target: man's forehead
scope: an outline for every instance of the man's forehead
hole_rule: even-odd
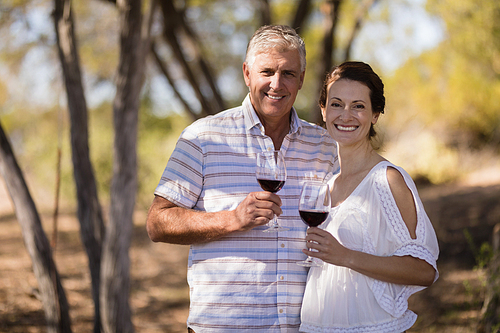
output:
[[[264,51],[256,54],[255,64],[261,67],[268,67],[273,68],[279,66],[281,66],[289,70],[300,71],[300,58],[299,54],[297,50],[289,50],[282,52],[275,49],[266,52]]]

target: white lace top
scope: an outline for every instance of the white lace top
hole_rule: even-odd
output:
[[[436,264],[439,251],[437,239],[432,225],[425,212],[413,180],[404,170],[384,160],[374,167],[346,200],[338,206],[331,209],[330,214],[323,227],[339,240],[339,242],[348,248],[380,256],[403,256],[408,255],[425,260],[436,269],[436,280],[438,276]],[[403,332],[415,323],[417,315],[408,309],[408,298],[413,294],[425,288],[420,286],[399,285],[384,282],[368,277],[350,269],[325,263],[322,267],[310,268],[301,311],[301,332]],[[406,183],[413,194],[417,211],[416,239],[412,239],[398,209],[387,180],[387,166],[395,167],[404,177]],[[328,182],[333,185],[334,177]]]

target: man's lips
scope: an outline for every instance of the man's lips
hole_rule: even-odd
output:
[[[276,96],[270,95],[266,93],[265,92],[266,97],[267,97],[273,100],[280,100],[284,98],[286,96]]]

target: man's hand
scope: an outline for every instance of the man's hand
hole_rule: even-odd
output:
[[[281,215],[282,211],[280,207],[282,203],[279,196],[270,192],[261,191],[259,192],[250,192],[247,196],[238,206],[234,211],[235,215],[235,220],[237,224],[237,228],[242,231],[250,230],[258,226],[267,224],[272,219],[274,215]]]

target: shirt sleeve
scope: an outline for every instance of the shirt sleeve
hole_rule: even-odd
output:
[[[182,207],[191,208],[195,206],[202,191],[203,179],[203,152],[195,130],[190,126],[183,131],[178,140],[175,148],[164,170],[159,183],[154,194],[163,197]]]

